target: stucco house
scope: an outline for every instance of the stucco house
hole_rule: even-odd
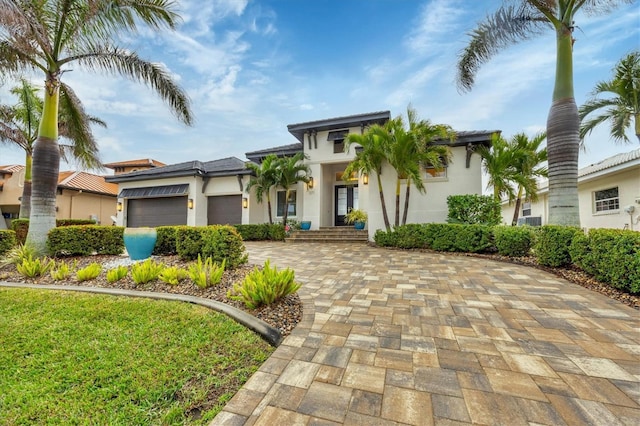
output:
[[[580,217],[580,223],[583,228],[608,228],[640,230],[640,148],[629,152],[619,154],[582,168],[578,172],[578,182]],[[539,198],[537,202],[524,202],[521,207],[519,224],[525,223],[537,225],[546,225],[548,220],[548,181],[544,180],[539,185]],[[505,223],[511,224],[515,205],[502,204],[502,216]]]
[[[62,171],[59,175],[56,197],[56,219],[94,219],[99,223],[109,225],[114,222],[110,218],[116,214],[116,199],[118,188],[116,184],[106,182],[103,176],[79,171]],[[0,230],[10,227],[11,220],[18,218],[20,209],[20,198],[22,194],[24,178],[24,165],[9,165],[0,167],[0,211],[2,215],[0,222]]]
[[[119,184],[117,224],[124,226],[190,225],[263,223],[268,221],[267,202],[258,203],[254,193],[245,191],[251,175],[244,161],[234,157],[205,162],[193,161],[105,177],[107,181]],[[284,156],[302,152],[306,155],[305,163],[310,167],[312,180],[309,184],[300,183],[295,187],[289,203],[285,206],[283,189],[273,188],[271,196],[274,222],[281,218],[286,207],[289,218],[300,221],[311,221],[311,228],[344,226],[344,216],[350,208],[361,208],[369,214],[368,227],[370,239],[377,229],[384,229],[382,213],[377,187],[374,176],[357,176],[344,180],[342,172],[355,155],[356,149],[344,152],[344,139],[347,134],[364,132],[373,123],[383,124],[391,118],[389,110],[293,124],[288,126],[288,131],[296,139],[295,143],[246,153],[247,160],[258,164],[269,154]],[[498,131],[471,131],[458,133],[455,142],[443,141],[439,143],[450,145],[452,159],[444,170],[424,169],[427,194],[412,191],[408,222],[445,222],[448,212],[446,198],[451,194],[482,194],[481,157],[473,151],[478,144],[489,146],[492,134]],[[394,215],[395,171],[387,163],[381,173],[390,218]]]

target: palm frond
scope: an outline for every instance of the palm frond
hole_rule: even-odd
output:
[[[489,16],[474,29],[470,34],[471,39],[467,47],[463,49],[459,56],[457,67],[457,83],[460,91],[469,91],[473,86],[477,72],[481,66],[506,47],[531,38],[540,34],[545,27],[549,25],[549,21],[545,17],[537,8],[508,5],[500,8],[493,15]]]
[[[188,125],[193,124],[193,118],[190,107],[190,100],[187,95],[174,81],[165,67],[160,64],[147,61],[142,59],[134,52],[129,52],[112,46],[96,46],[94,50],[89,53],[67,58],[64,62],[78,61],[81,65],[91,70],[99,70],[114,75],[120,75],[135,81],[143,83],[151,87],[169,106],[178,119]]]
[[[64,149],[61,153],[66,162],[70,159],[66,156],[69,154],[82,166],[90,169],[102,169],[102,164],[99,157],[99,149],[90,127],[91,122],[90,118],[86,113],[80,100],[75,93],[68,85],[61,83],[60,90],[60,110],[59,129],[60,135],[74,141],[71,145]]]

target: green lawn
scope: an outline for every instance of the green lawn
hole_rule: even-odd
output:
[[[260,337],[222,315],[205,308],[183,303],[108,296],[24,289],[0,289],[0,425],[63,424],[143,425],[150,424],[201,424],[211,420],[237,390],[273,351]]]

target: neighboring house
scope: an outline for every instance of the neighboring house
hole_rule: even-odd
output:
[[[578,181],[580,216],[580,223],[583,228],[611,228],[640,230],[640,148],[630,152],[618,154],[578,170]],[[548,181],[543,181],[540,185],[538,203],[524,202],[520,214],[520,223],[528,223],[538,225],[546,225],[548,218]],[[504,203],[502,207],[503,222],[511,224],[515,206]]]
[[[268,221],[267,202],[257,203],[255,193],[248,194],[245,190],[250,174],[243,161],[233,157],[209,162],[195,161],[107,177],[108,182],[118,183],[120,189],[118,200],[122,210],[118,215],[118,224],[126,226],[150,226],[184,224],[188,225],[264,223]],[[370,239],[377,229],[385,229],[375,176],[355,176],[345,181],[342,176],[347,164],[355,157],[356,148],[344,153],[344,138],[349,133],[360,133],[373,124],[383,124],[391,118],[389,110],[289,125],[287,130],[299,141],[292,144],[246,153],[246,158],[258,164],[270,153],[285,157],[302,151],[311,170],[312,183],[308,184],[299,183],[286,207],[283,188],[273,188],[271,195],[274,222],[282,219],[285,207],[291,220],[311,221],[312,229],[345,225],[344,216],[350,208],[361,208],[369,214],[368,226]],[[473,155],[475,147],[480,144],[489,146],[491,137],[496,131],[458,132],[455,142],[441,141],[451,147],[452,159],[444,170],[424,169],[427,193],[422,195],[416,190],[412,190],[408,222],[445,222],[448,211],[446,199],[451,194],[482,194],[481,159],[479,155]],[[396,173],[387,163],[381,173],[389,217],[394,221]],[[402,188],[402,205],[404,202],[404,182]]]
[[[165,164],[156,160],[150,159],[139,159],[135,160],[130,160],[121,162],[117,162],[105,164],[103,166],[114,170],[114,174],[116,175],[142,170],[152,169],[153,168],[165,166]]]
[[[243,208],[243,198],[247,198],[244,189],[249,179],[250,171],[245,166],[245,162],[235,157],[205,162],[193,161],[159,167],[106,177],[106,182],[117,183],[119,187],[117,225],[130,227],[176,225],[184,225],[199,226],[211,224],[226,224],[252,223],[248,209]]]
[[[116,199],[118,187],[114,184],[105,182],[104,177],[86,172],[65,171],[59,174],[56,201],[56,219],[93,219],[102,224],[110,225],[114,222],[110,218],[116,214]],[[24,178],[24,165],[11,165],[9,166],[0,166],[0,209],[4,220],[0,221],[0,228],[9,227],[11,220],[18,218],[20,209],[20,199],[22,193]]]

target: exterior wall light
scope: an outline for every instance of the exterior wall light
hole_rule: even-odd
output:
[[[307,188],[309,189],[313,189],[314,185],[314,181],[313,177],[310,177],[308,182],[307,184]]]
[[[188,209],[193,209],[194,207],[194,200],[190,198],[189,200],[188,198],[188,204],[187,202]]]
[[[243,199],[242,197],[242,207],[246,209],[247,207],[248,209],[248,198],[244,197]]]
[[[364,185],[368,185],[369,181],[369,177],[368,174],[364,174],[363,177],[363,183]]]
[[[123,203],[121,202],[117,202],[117,210],[118,212],[122,212],[123,210]]]

